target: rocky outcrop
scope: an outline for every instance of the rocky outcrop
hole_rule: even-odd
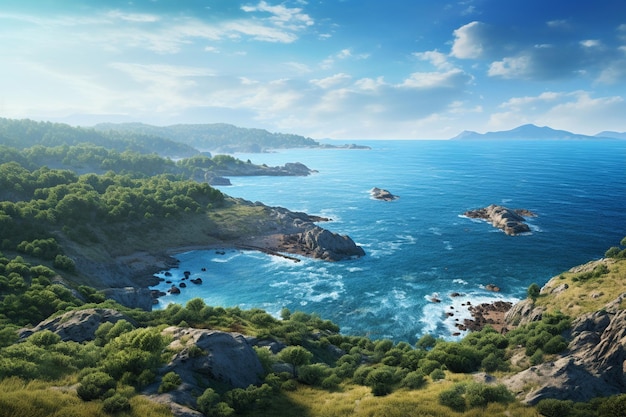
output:
[[[48,330],[59,335],[63,341],[73,341],[81,343],[87,341],[94,340],[96,331],[100,325],[106,322],[116,323],[120,320],[125,320],[135,325],[134,320],[114,309],[109,309],[99,308],[97,309],[90,309],[70,311],[62,315],[44,321],[40,323],[35,327],[31,329],[23,329],[19,331],[20,338],[25,338],[36,332],[44,330]]]
[[[103,290],[104,295],[108,298],[112,299],[122,305],[132,308],[139,308],[148,311],[152,308],[153,302],[153,298],[151,290],[148,288],[124,287],[122,288],[111,288]]]
[[[622,294],[616,299],[601,310],[583,315],[573,322],[571,332],[571,341],[567,352],[554,361],[544,363],[530,368],[503,380],[510,390],[520,396],[525,403],[534,404],[545,398],[579,401],[587,401],[598,396],[607,396],[626,392],[626,319],[626,310],[620,309],[620,305],[626,300],[626,294]],[[527,386],[537,387],[528,392],[524,391]]]
[[[292,234],[283,236],[283,246],[287,249],[291,249],[306,256],[329,261],[338,261],[346,259],[364,256],[365,254],[364,250],[353,241],[349,236],[337,234],[317,226],[315,226],[300,233]]]
[[[474,210],[470,210],[464,213],[465,216],[471,218],[482,219],[490,222],[493,226],[503,230],[508,235],[512,236],[524,233],[530,232],[530,228],[525,222],[525,217],[532,217],[536,216],[533,212],[523,209],[511,209],[497,205],[490,205],[489,207]]]
[[[154,384],[146,389],[144,393],[150,396],[153,401],[169,405],[176,416],[202,416],[191,409],[196,405],[196,396],[201,393],[209,386],[218,386],[234,388],[246,388],[250,385],[257,385],[262,382],[261,377],[264,373],[263,368],[253,347],[243,335],[236,333],[232,333],[210,330],[175,327],[169,327],[163,330],[163,334],[174,339],[167,348],[175,352],[168,364],[158,372],[161,376],[171,371],[177,372],[183,382],[176,390],[161,394],[157,394],[158,384]]]
[[[374,187],[369,191],[372,198],[375,199],[385,201],[392,201],[398,199],[399,197],[393,194],[387,190]]]

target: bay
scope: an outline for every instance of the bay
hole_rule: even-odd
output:
[[[576,265],[602,257],[608,247],[617,245],[626,234],[626,141],[560,141],[530,140],[520,141],[359,141],[371,150],[321,149],[294,149],[265,154],[238,154],[234,156],[257,164],[282,165],[288,162],[301,162],[319,172],[307,177],[231,177],[232,186],[218,187],[228,195],[332,218],[320,226],[351,237],[367,251],[364,258],[334,263],[303,258],[298,263],[252,251],[196,251],[179,254],[180,267],[169,271],[173,283],[179,283],[186,269],[204,280],[202,285],[184,288],[181,294],[161,297],[155,309],[201,296],[209,306],[261,308],[278,317],[282,308],[318,314],[339,324],[342,333],[413,342],[426,333],[449,339],[458,338],[456,325],[468,316],[467,305],[498,300],[515,301],[523,298],[530,283],[544,284],[549,278]],[[491,204],[528,209],[539,215],[528,220],[532,233],[510,237],[484,222],[462,217],[463,212]],[[401,198],[390,203],[371,199],[369,191],[372,187],[384,188]],[[490,283],[502,289],[498,294],[484,289]],[[154,289],[167,290],[171,284],[162,283]],[[453,298],[454,291],[463,295]]]

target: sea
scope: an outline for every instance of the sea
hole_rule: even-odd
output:
[[[618,245],[626,235],[626,140],[433,141],[362,141],[355,142],[372,149],[292,149],[260,154],[235,154],[238,159],[274,166],[297,161],[318,172],[306,177],[231,177],[232,186],[216,187],[230,196],[330,218],[319,225],[331,231],[348,235],[366,251],[366,256],[335,263],[301,257],[299,262],[255,251],[228,249],[197,250],[178,254],[179,267],[156,275],[179,284],[185,271],[204,282],[200,285],[189,284],[180,294],[160,297],[154,309],[200,297],[210,306],[260,308],[278,318],[282,308],[314,314],[338,324],[342,334],[413,343],[426,333],[452,341],[466,334],[457,326],[470,316],[468,306],[500,300],[514,302],[524,298],[530,283],[545,284],[549,279],[577,265],[601,258],[609,247]],[[484,221],[467,218],[462,213],[492,204],[531,210],[538,216],[527,219],[532,232],[510,237]],[[374,200],[369,193],[373,187],[383,188],[400,197],[393,201]],[[167,291],[171,285],[164,282],[153,288]],[[485,288],[491,284],[499,288],[498,293]]]

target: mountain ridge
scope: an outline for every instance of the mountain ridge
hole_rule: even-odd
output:
[[[532,124],[524,124],[512,129],[503,131],[497,131],[482,133],[466,130],[449,140],[517,140],[532,139],[555,140],[594,140],[617,139],[626,139],[626,132],[624,133],[605,131],[599,133],[594,136],[574,133],[569,131],[554,129],[548,126],[539,126]]]

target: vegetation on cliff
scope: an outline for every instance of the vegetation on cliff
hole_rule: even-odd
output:
[[[137,153],[103,153],[118,170],[126,157],[138,156],[131,171],[97,173],[38,166],[33,156],[57,152],[65,158],[100,148],[80,144],[53,148],[3,148],[0,154],[15,157],[0,164],[0,390],[0,416],[41,416],[62,415],[85,416],[167,416],[171,415],[324,416],[482,415],[505,416],[610,416],[623,415],[626,399],[624,394],[582,402],[555,398],[545,399],[532,407],[513,397],[536,389],[530,384],[513,393],[501,382],[512,376],[567,357],[572,347],[571,326],[581,315],[599,310],[618,295],[626,293],[626,239],[606,252],[607,258],[568,271],[549,281],[539,292],[535,286],[529,291],[527,316],[510,314],[515,329],[503,335],[488,326],[457,341],[438,340],[426,334],[415,344],[342,335],[337,325],[316,315],[283,310],[279,319],[260,309],[246,310],[208,306],[200,299],[154,311],[133,310],[104,297],[102,277],[111,257],[138,251],[227,239],[264,230],[269,208],[232,199],[209,186],[169,173],[152,174]],[[260,362],[259,372],[248,376],[258,382],[245,386],[229,385],[223,375],[202,374],[182,367],[193,359],[211,361],[219,347],[207,347],[191,336],[203,331],[243,334],[237,345],[253,353],[248,359]],[[620,311],[626,308],[623,301],[614,307]]]

